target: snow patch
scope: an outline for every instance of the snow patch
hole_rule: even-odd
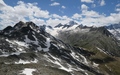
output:
[[[35,39],[35,41],[29,39],[27,35],[25,35],[25,40],[24,41],[29,44],[30,43],[32,43],[38,46],[40,46],[36,48],[40,51],[43,50],[45,52],[49,51],[50,45],[50,38],[46,38],[46,40],[45,44],[47,48],[42,48],[39,44],[38,39],[34,36],[33,36]]]
[[[100,65],[93,62],[93,66],[96,67],[98,67]]]
[[[29,44],[30,43],[32,43],[36,45],[39,45],[39,43],[36,37],[34,36],[33,36],[35,39],[35,41],[29,39],[27,35],[25,35],[25,40],[24,41]]]
[[[22,71],[23,72],[19,74],[23,74],[28,75],[34,75],[31,73],[37,70],[35,69],[26,68]]]
[[[21,46],[23,46],[27,48],[29,46],[24,42],[16,41],[12,41],[14,42]]]
[[[23,46],[27,48],[29,46],[24,42],[23,42],[15,40],[13,41],[6,39],[6,41],[12,44],[17,44],[21,46]]]
[[[25,64],[36,63],[39,61],[36,59],[32,61],[27,61],[20,59],[19,62],[15,62],[15,64]]]
[[[4,53],[1,55],[0,56],[1,57],[7,57],[11,55],[20,55],[22,53],[26,53],[24,50],[23,52],[19,52],[7,53],[9,52]]]

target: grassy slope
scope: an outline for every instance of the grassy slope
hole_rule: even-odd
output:
[[[99,66],[100,70],[104,72],[105,74],[109,73],[107,74],[114,75],[119,75],[120,73],[120,69],[119,71],[120,65],[120,57],[111,56],[111,54],[118,56],[120,56],[120,49],[119,51],[120,47],[119,48],[118,43],[114,37],[109,37],[99,32],[97,32],[91,31],[93,32],[83,33],[76,33],[62,32],[62,34],[59,34],[58,38],[59,36],[59,38],[67,43],[71,44],[73,46],[81,47],[86,49],[87,50],[95,53],[95,55],[89,57],[89,60],[96,62],[98,65],[99,63]],[[109,52],[110,55],[104,53],[97,49],[96,47],[99,47],[101,49],[105,49],[103,50]],[[62,36],[67,36],[65,37]]]

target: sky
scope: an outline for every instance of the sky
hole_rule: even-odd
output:
[[[53,27],[60,23],[65,24],[69,22],[70,21],[74,21],[78,23],[79,24],[81,24],[89,26],[103,26],[118,23],[120,22],[120,0],[0,0],[0,29],[2,29],[9,25],[14,26],[17,22],[21,21],[25,22],[32,21],[39,26],[40,25],[44,25],[42,24],[53,26]]]

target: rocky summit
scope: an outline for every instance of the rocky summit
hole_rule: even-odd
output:
[[[42,25],[44,26],[37,26],[35,23],[31,22],[27,22],[25,23],[21,21],[14,26],[9,26],[0,31],[0,75],[23,75],[27,73],[27,74],[32,75],[119,75],[120,73],[119,69],[120,63],[119,65],[120,59],[119,57],[120,49],[119,41],[104,27],[98,27],[100,28],[92,27],[88,27],[81,25],[76,25],[78,24],[72,21],[65,25],[60,24],[54,28],[50,26]],[[53,37],[54,34],[58,34],[54,36]]]

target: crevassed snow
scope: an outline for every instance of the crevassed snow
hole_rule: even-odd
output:
[[[15,62],[15,64],[26,64],[33,63],[37,63],[38,61],[39,60],[35,59],[32,61],[25,60],[27,61],[20,59],[19,62]]]
[[[36,71],[36,69],[26,68],[22,71],[23,72],[19,74],[23,74],[28,75],[33,75],[32,72]]]

